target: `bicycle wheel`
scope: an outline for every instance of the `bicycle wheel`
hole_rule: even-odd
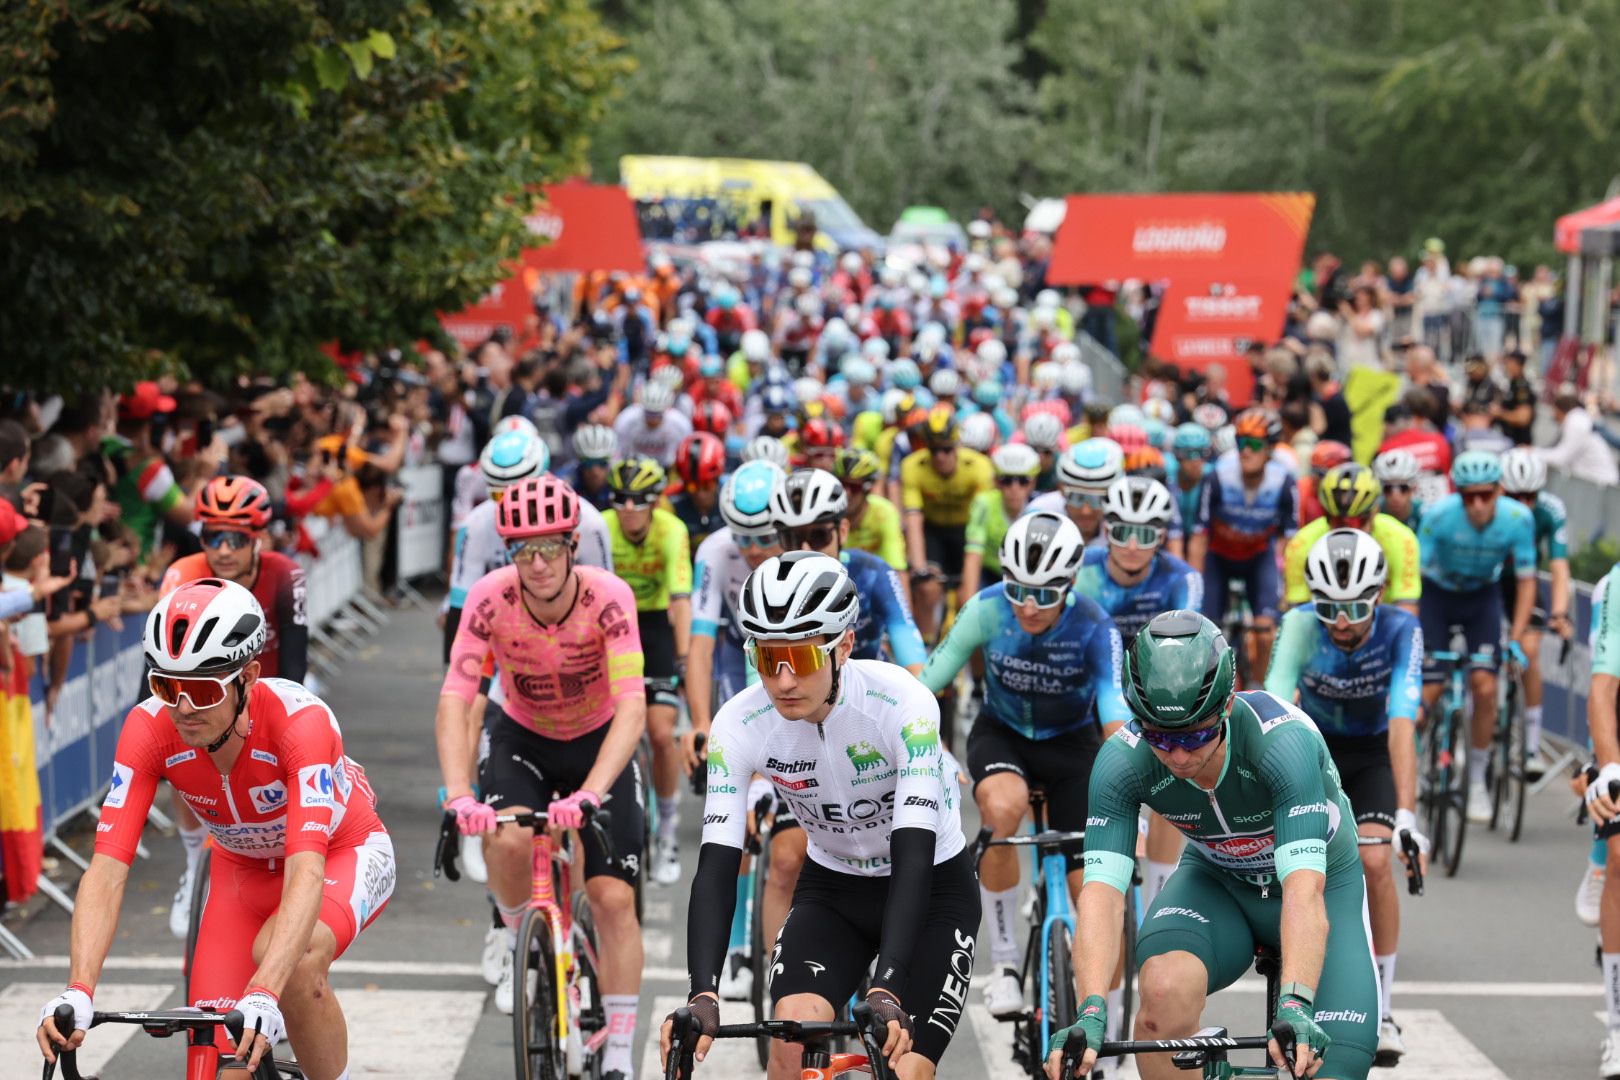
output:
[[[769,871],[769,836],[761,836],[761,853],[753,858],[752,899],[752,911],[750,921],[750,961],[754,970],[751,997],[755,1021],[761,1023],[770,1018],[767,985],[771,972],[770,954],[772,946],[765,941],[763,906],[764,893]],[[756,1049],[761,1069],[768,1066],[772,1039],[760,1035],[756,1040]]]
[[[634,884],[635,909],[638,923],[644,922],[644,889],[650,866],[653,836],[657,823],[657,801],[652,782],[652,763],[650,743],[645,733],[638,744],[635,754],[635,760],[641,780],[644,806],[642,842]]]
[[[210,882],[211,852],[205,852],[198,868],[191,901],[183,962],[185,1004],[191,1003],[190,980],[202,916],[207,902]]]
[[[1049,1034],[1074,1024],[1077,1016],[1072,957],[1072,938],[1068,925],[1060,920],[1054,922],[1048,931],[1046,947],[1049,978],[1044,995],[1043,1007]],[[1044,1059],[1045,1048],[1041,1047],[1041,1058]]]
[[[526,912],[520,927],[514,964],[514,1007],[512,1016],[516,1073],[518,1080],[563,1080],[566,1076],[566,1047],[560,1043],[557,1033],[558,1003],[555,996],[554,966],[549,923],[541,912],[532,908]]]
[[[1499,787],[1501,794],[1497,801],[1506,816],[1502,826],[1511,842],[1517,842],[1521,836],[1528,783],[1528,759],[1524,710],[1516,694],[1510,694],[1511,709],[1501,739]]]
[[[1436,853],[1444,849],[1445,827],[1444,800],[1442,796],[1439,762],[1440,730],[1444,725],[1443,721],[1431,716],[1428,723],[1420,730],[1418,751],[1420,767],[1417,795],[1418,811]]]
[[[1467,828],[1467,799],[1468,787],[1466,755],[1470,750],[1464,746],[1467,735],[1466,719],[1460,710],[1454,710],[1449,717],[1446,744],[1442,749],[1442,794],[1449,832],[1441,853],[1447,877],[1454,877],[1458,871]]]
[[[592,913],[586,897],[581,893],[575,893],[573,900],[574,939],[573,944],[575,968],[574,985],[578,991],[578,1013],[575,1019],[581,1040],[606,1027],[605,1007],[602,1000],[598,969],[598,942]],[[600,1055],[576,1062],[571,1057],[568,1063],[569,1076],[580,1076],[584,1080],[600,1080],[602,1072]]]

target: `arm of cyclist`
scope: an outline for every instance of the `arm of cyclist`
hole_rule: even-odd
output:
[[[711,725],[713,709],[713,659],[716,643],[712,630],[704,630],[698,620],[694,620],[687,660],[687,672],[683,681],[690,720],[691,731],[681,737],[680,744],[684,769],[689,774],[703,763],[697,753],[693,736],[699,734],[707,735]]]
[[[312,935],[323,901],[326,833],[315,833],[320,839],[320,847],[288,853],[284,866],[282,899],[274,917],[274,927],[261,962],[241,994],[238,1004],[248,1019],[235,1052],[238,1058],[246,1059],[249,1069],[255,1068],[262,1057],[270,1053],[282,1033],[283,1023],[279,1008],[279,998],[302,958],[309,949]],[[292,833],[292,816],[289,812],[289,846],[298,834]]]
[[[1586,799],[1593,819],[1601,825],[1620,811],[1620,805],[1609,797],[1608,780],[1620,778],[1620,733],[1617,729],[1616,702],[1620,687],[1620,604],[1610,595],[1602,605],[1601,619],[1593,635],[1591,669],[1591,685],[1588,697],[1588,725],[1595,758],[1599,768],[1598,782],[1588,785]]]
[[[129,863],[109,854],[96,852],[91,859],[89,868],[78,882],[72,919],[68,989],[43,1006],[36,1038],[46,1062],[55,1062],[57,1049],[76,1049],[83,1043],[91,1018],[91,1000],[116,933],[118,918],[129,872]],[[75,1006],[75,1031],[58,1033],[53,1015],[57,1006],[65,1002]]]
[[[306,614],[306,581],[302,568],[294,568],[282,583],[277,596],[275,623],[279,645],[279,676],[293,681],[303,683],[308,671],[308,653],[309,629]]]
[[[1416,799],[1418,768],[1415,735],[1415,728],[1421,705],[1421,664],[1424,650],[1421,626],[1414,625],[1398,644],[1387,705],[1389,750],[1396,791],[1396,855],[1404,862],[1408,861],[1400,843],[1401,832],[1411,833],[1418,842],[1420,869],[1426,873],[1429,841],[1418,829],[1416,815]]]
[[[1566,641],[1573,637],[1574,625],[1570,617],[1571,581],[1570,565],[1568,558],[1556,558],[1549,559],[1548,568],[1551,581],[1548,612],[1548,626]]]
[[[964,553],[962,572],[960,577],[959,594],[964,604],[979,591],[983,565],[983,553],[970,549]]]
[[[1537,596],[1537,591],[1535,579],[1537,560],[1533,518],[1529,512],[1525,512],[1515,535],[1513,550],[1514,570],[1521,586],[1516,592],[1514,609],[1511,614],[1510,637],[1512,642],[1522,645],[1523,637],[1528,629]]]
[[[1123,644],[1119,633],[1111,619],[1105,617],[1103,624],[1092,633],[1087,643],[1087,661],[1094,678],[1096,709],[1105,739],[1111,736],[1131,718],[1123,698],[1121,661],[1123,654]]]
[[[930,654],[919,678],[930,691],[937,694],[952,684],[956,676],[968,662],[974,651],[987,642],[992,631],[991,620],[984,618],[985,602],[981,596],[973,595],[963,606],[945,639]]]
[[[469,714],[481,688],[486,657],[491,651],[491,630],[486,616],[478,614],[477,605],[492,601],[482,594],[486,591],[475,586],[468,598],[472,613],[460,621],[451,649],[449,666],[442,686],[435,719],[435,738],[442,778],[446,793],[444,807],[456,811],[462,831],[469,834],[493,831],[494,810],[477,803],[473,795],[473,737],[468,724]]]
[[[895,663],[904,667],[915,676],[922,672],[927,656],[927,652],[908,605],[902,593],[899,575],[891,570],[880,577],[873,596],[863,597],[862,602],[872,604],[875,612],[882,621]]]
[[[1292,1029],[1295,1041],[1293,1072],[1297,1076],[1312,1076],[1331,1040],[1314,1020],[1314,994],[1320,979],[1329,927],[1324,898],[1326,875],[1320,871],[1297,869],[1282,880],[1282,909],[1280,923],[1282,966],[1277,1018]],[[1274,1038],[1269,1047],[1271,1061],[1281,1070],[1289,1067],[1282,1050]]]
[[[1201,575],[1205,572],[1209,538],[1208,531],[1218,488],[1209,470],[1201,483],[1196,521],[1189,523],[1190,533],[1188,538],[1186,560],[1193,569]]]
[[[907,560],[913,578],[925,575],[927,571],[926,544],[924,538],[924,519],[921,510],[906,509],[903,513],[903,523],[906,542]]]
[[[906,539],[903,534],[898,514],[894,513],[891,506],[884,519],[880,532],[879,558],[898,571],[904,572],[909,566]]]

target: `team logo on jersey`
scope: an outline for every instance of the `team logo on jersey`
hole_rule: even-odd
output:
[[[863,740],[846,746],[846,753],[854,767],[858,776],[872,769],[887,766],[889,761],[879,750],[868,741]]]
[[[250,756],[254,760],[263,762],[272,766],[279,767],[279,758],[273,753],[259,749],[253,749]]]
[[[326,764],[317,764],[299,769],[298,782],[300,794],[300,805],[305,807],[332,806],[334,789],[331,766]]]
[[[127,794],[132,782],[133,772],[131,767],[114,761],[109,790],[104,801],[104,808],[121,808],[124,804]]]
[[[268,814],[284,809],[287,803],[287,792],[285,784],[279,779],[269,784],[250,788],[249,795],[255,810],[262,814]]]
[[[909,762],[938,751],[938,726],[936,721],[925,717],[921,717],[905,725],[901,730],[902,740],[907,749]]]
[[[711,741],[708,746],[707,753],[708,771],[711,776],[731,776],[730,770],[725,760],[723,747],[716,742]]]
[[[165,759],[165,768],[172,768],[178,765],[196,758],[196,751],[192,749],[188,749],[179,753],[174,754]]]

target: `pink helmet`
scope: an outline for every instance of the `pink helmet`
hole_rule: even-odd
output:
[[[525,479],[505,490],[499,505],[497,519],[497,531],[503,540],[516,540],[562,533],[571,533],[577,528],[580,518],[579,498],[568,484],[551,474]]]

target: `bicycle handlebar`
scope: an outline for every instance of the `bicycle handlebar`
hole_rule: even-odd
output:
[[[748,1024],[720,1025],[715,1035],[715,1039],[754,1039],[761,1036],[814,1046],[833,1038],[858,1037],[866,1053],[874,1080],[895,1080],[880,1049],[887,1038],[887,1030],[879,1024],[869,1004],[863,1001],[852,1006],[850,1021],[802,1021],[775,1019]],[[672,1013],[671,1048],[664,1069],[665,1080],[692,1080],[694,1067],[693,1050],[699,1034],[694,1028],[694,1018],[689,1008],[682,1006]]]
[[[461,876],[458,866],[460,832],[455,812],[446,810],[443,816],[434,858],[434,872],[436,877],[441,874],[453,883],[459,881]],[[612,812],[586,803],[581,808],[585,821],[585,828],[601,847],[610,863],[614,858],[614,850],[610,835]],[[495,820],[499,824],[510,824],[537,829],[545,827],[549,818],[545,811],[524,811],[526,812],[498,815]]]
[[[180,1031],[212,1033],[221,1023],[225,1026],[233,1044],[240,1044],[246,1020],[240,1011],[233,1009],[223,1014],[190,1008],[173,1010],[149,1012],[96,1012],[92,1014],[91,1028],[107,1024],[136,1024],[153,1037],[168,1037]],[[43,1080],[51,1080],[59,1064],[63,1080],[94,1080],[82,1076],[77,1067],[76,1050],[62,1049],[57,1052],[57,1063],[44,1063]],[[58,1032],[70,1037],[74,1029],[75,1017],[72,1005],[62,1004],[52,1014]],[[255,1075],[273,1076],[275,1067],[267,1053]],[[231,1063],[239,1060],[230,1056]]]
[[[1597,839],[1605,840],[1620,834],[1620,814],[1596,828]],[[1584,770],[1588,784],[1597,782],[1599,771],[1595,762],[1588,762]],[[1620,781],[1610,780],[1608,793],[1611,801],[1620,802]],[[1578,820],[1583,820],[1586,815],[1587,802],[1583,799],[1581,805],[1581,816]]]
[[[1424,895],[1424,880],[1420,864],[1421,850],[1416,840],[1409,832],[1402,836],[1401,849],[1407,857],[1405,866],[1409,895]],[[1357,836],[1357,842],[1359,847],[1384,846],[1393,846],[1395,842],[1393,837]]]
[[[1177,1039],[1104,1041],[1098,1052],[1098,1058],[1140,1054],[1171,1053],[1176,1069],[1198,1069],[1203,1067],[1213,1054],[1213,1060],[1224,1061],[1228,1052],[1235,1050],[1266,1050],[1273,1039],[1277,1040],[1287,1062],[1290,1076],[1296,1075],[1293,1071],[1295,1044],[1292,1031],[1286,1023],[1277,1022],[1268,1035],[1240,1037],[1226,1035],[1224,1029],[1212,1028],[1193,1036]],[[1086,1050],[1086,1043],[1070,1040],[1065,1046],[1060,1065],[1060,1077],[1071,1077],[1079,1066]]]
[[[978,835],[970,846],[972,860],[976,867],[989,848],[997,846],[1019,847],[1034,846],[1044,855],[1060,852],[1068,853],[1079,850],[1083,846],[1085,831],[1061,831],[1048,829],[1038,833],[1011,836],[992,840],[990,827],[982,827]]]

